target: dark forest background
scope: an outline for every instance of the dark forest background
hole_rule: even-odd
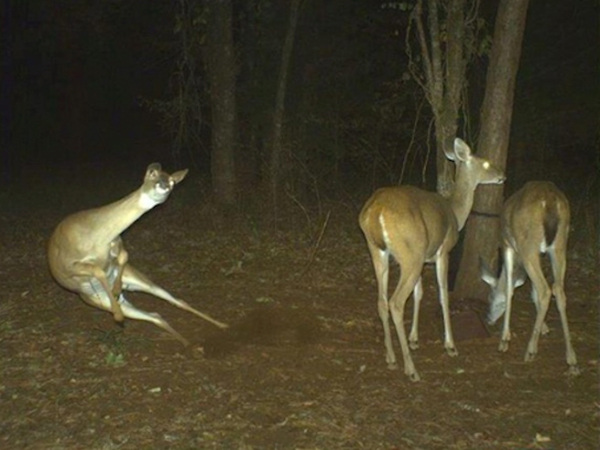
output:
[[[159,160],[169,170],[188,166],[194,175],[211,184],[211,101],[204,46],[210,18],[205,13],[206,5],[216,2],[123,0],[95,1],[2,1],[1,177],[5,185],[28,175],[39,177],[64,170],[85,173],[108,168],[116,173],[141,174],[148,163]],[[283,131],[283,202],[309,209],[328,199],[351,202],[357,207],[378,186],[406,182],[435,189],[435,146],[431,110],[421,89],[409,75],[405,36],[409,15],[405,2],[335,0],[324,2],[304,0],[300,4],[286,92]],[[509,193],[528,179],[551,179],[568,191],[597,194],[599,162],[600,61],[597,0],[530,2],[516,89],[507,169]],[[231,1],[235,64],[236,140],[233,150],[238,205],[261,203],[268,193],[264,186],[279,73],[291,1]],[[460,119],[458,135],[477,148],[479,111],[484,92],[489,53],[482,50],[467,68],[467,105]],[[480,2],[480,42],[483,48],[491,38],[498,2]],[[179,96],[184,87],[194,107],[182,113]],[[194,42],[184,37],[186,25],[194,30]],[[185,18],[191,7],[198,10]]]

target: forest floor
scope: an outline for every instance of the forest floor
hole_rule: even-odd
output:
[[[170,292],[232,327],[220,333],[211,324],[150,296],[131,292],[127,298],[140,309],[158,312],[192,344],[187,348],[151,323],[128,320],[120,327],[108,313],[87,306],[77,296],[58,287],[47,271],[45,245],[54,227],[67,213],[99,204],[92,187],[75,191],[65,200],[62,187],[41,184],[29,193],[5,192],[1,198],[0,277],[3,287],[0,302],[0,449],[140,449],[144,448],[321,449],[348,448],[387,449],[597,449],[600,440],[599,351],[599,295],[598,262],[593,252],[570,251],[566,287],[571,334],[581,370],[579,377],[566,376],[565,345],[554,301],[547,318],[551,333],[541,338],[537,360],[526,364],[523,357],[535,318],[528,287],[517,290],[512,319],[513,336],[507,353],[498,353],[500,324],[488,328],[489,337],[457,339],[458,357],[451,358],[444,352],[442,323],[433,268],[424,269],[425,290],[420,321],[420,348],[412,353],[421,381],[413,384],[400,370],[390,371],[385,364],[382,327],[377,314],[375,279],[354,208],[334,207],[326,224],[324,218],[307,232],[302,225],[275,232],[262,229],[249,215],[236,226],[217,220],[198,195],[180,195],[178,187],[168,202],[143,217],[123,236],[133,264]],[[123,196],[110,190],[102,193],[107,201]],[[471,301],[472,310],[482,313],[486,305]],[[464,302],[452,301],[456,319]],[[455,335],[461,336],[461,325],[454,320]],[[405,316],[410,319],[411,301]]]

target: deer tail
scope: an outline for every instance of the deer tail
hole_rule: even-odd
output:
[[[556,199],[552,199],[546,206],[546,207],[543,225],[546,244],[548,246],[552,245],[556,237],[558,230],[560,222],[560,218],[557,204]]]

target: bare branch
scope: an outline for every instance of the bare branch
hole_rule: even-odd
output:
[[[421,54],[423,61],[423,67],[426,78],[426,85],[424,89],[426,95],[430,100],[430,104],[432,99],[432,94],[431,89],[433,85],[433,73],[431,61],[423,24],[422,19],[422,1],[419,0],[415,6],[413,13],[413,20],[415,20],[417,27],[417,35],[421,50]]]

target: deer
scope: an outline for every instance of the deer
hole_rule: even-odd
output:
[[[126,318],[151,322],[169,333],[185,346],[189,345],[188,341],[170,326],[159,314],[147,312],[137,308],[125,298],[122,291],[136,291],[150,294],[207,321],[220,328],[227,328],[226,324],[218,321],[194,308],[184,301],[176,298],[164,289],[154,283],[145,275],[130,264],[128,254],[123,245],[121,234],[144,214],[156,206],[166,201],[176,184],[180,183],[188,173],[187,169],[169,174],[163,171],[159,163],[152,163],[147,168],[142,186],[120,200],[104,206],[78,212],[68,216],[58,224],[48,242],[47,256],[50,273],[60,286],[79,295],[84,302],[95,307],[112,313],[115,321],[121,323]]]
[[[447,158],[455,163],[456,169],[455,183],[449,197],[408,185],[379,188],[366,202],[359,215],[359,225],[365,237],[376,276],[378,291],[378,312],[383,326],[386,361],[390,369],[397,369],[396,358],[393,348],[389,319],[390,313],[402,350],[405,374],[412,381],[419,381],[420,377],[412,360],[410,349],[418,349],[418,319],[420,303],[423,295],[422,272],[425,263],[435,263],[436,275],[445,331],[444,346],[449,356],[453,357],[458,354],[453,338],[449,310],[448,283],[447,279],[449,254],[458,239],[459,232],[464,226],[473,204],[476,187],[481,184],[502,184],[505,179],[503,171],[484,158],[475,156],[468,145],[459,138],[455,138],[452,152],[445,151]],[[400,267],[400,275],[396,289],[388,300],[389,259],[391,254]],[[404,327],[404,308],[411,291],[414,299],[413,320],[408,344]]]
[[[491,288],[488,300],[490,307],[487,318],[488,324],[494,324],[504,313],[504,322],[498,351],[508,352],[511,335],[510,328],[510,317],[514,290],[524,284],[528,277],[532,282],[531,298],[536,308],[536,317],[533,329],[524,358],[526,362],[533,361],[538,352],[538,343],[540,334],[546,334],[549,330],[545,320],[552,295],[554,295],[562,326],[566,347],[567,375],[579,375],[576,355],[571,342],[566,309],[567,300],[564,288],[564,283],[567,264],[566,257],[570,220],[570,208],[568,198],[554,183],[547,181],[530,181],[506,200],[501,213],[501,225],[503,264],[499,277],[494,275],[484,261],[480,260],[481,277]],[[541,264],[540,254],[548,254],[553,274],[553,283],[551,289],[546,279]]]

